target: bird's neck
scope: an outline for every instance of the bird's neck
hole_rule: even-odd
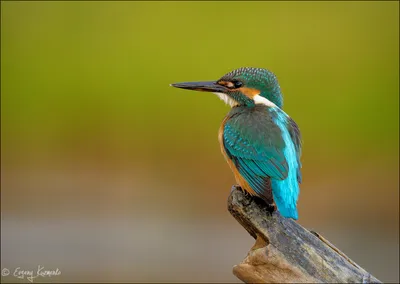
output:
[[[277,107],[282,108],[283,106],[283,96],[280,89],[279,85],[275,85],[260,93],[260,96],[265,98],[277,106]]]

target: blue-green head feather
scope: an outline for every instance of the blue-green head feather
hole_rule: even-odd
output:
[[[234,70],[228,73],[221,78],[218,82],[230,82],[239,86],[253,89],[261,91],[259,95],[267,99],[273,103],[280,108],[284,107],[283,106],[283,96],[277,78],[274,73],[268,70],[261,68],[247,67],[243,67]]]

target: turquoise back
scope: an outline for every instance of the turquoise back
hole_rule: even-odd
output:
[[[274,200],[281,214],[285,217],[289,217],[298,220],[297,203],[299,192],[299,183],[301,179],[299,158],[299,154],[296,150],[296,147],[288,128],[288,119],[286,114],[282,110],[275,108],[271,109],[277,114],[274,118],[276,125],[280,128],[285,145],[283,152],[288,165],[288,174],[286,179],[282,180],[278,180],[272,179],[271,182]]]

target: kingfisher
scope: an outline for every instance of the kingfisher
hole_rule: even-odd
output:
[[[302,140],[300,131],[298,126],[292,118],[282,110],[283,106],[283,95],[276,76],[271,71],[260,68],[244,67],[229,72],[217,81],[187,82],[170,84],[172,87],[205,92],[212,92],[232,108],[223,120],[218,133],[218,138],[221,150],[234,175],[236,181],[242,190],[261,198],[274,210],[278,210],[282,216],[298,220],[297,204],[299,192],[299,185],[302,179],[301,170],[301,159]]]

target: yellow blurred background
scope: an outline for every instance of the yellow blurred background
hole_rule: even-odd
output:
[[[42,265],[49,269],[59,268],[61,275],[39,281],[220,282],[240,282],[232,274],[232,266],[240,262],[253,244],[253,240],[228,212],[226,202],[234,179],[220,152],[217,137],[219,125],[229,108],[211,94],[174,89],[168,85],[174,82],[218,79],[227,72],[242,66],[262,67],[272,70],[279,78],[285,101],[284,109],[299,124],[304,140],[303,158],[303,180],[299,202],[299,223],[322,234],[360,265],[382,281],[399,282],[399,182],[399,2],[62,2],[1,2],[1,267],[30,269]],[[2,281],[18,281],[14,276],[2,277]]]

